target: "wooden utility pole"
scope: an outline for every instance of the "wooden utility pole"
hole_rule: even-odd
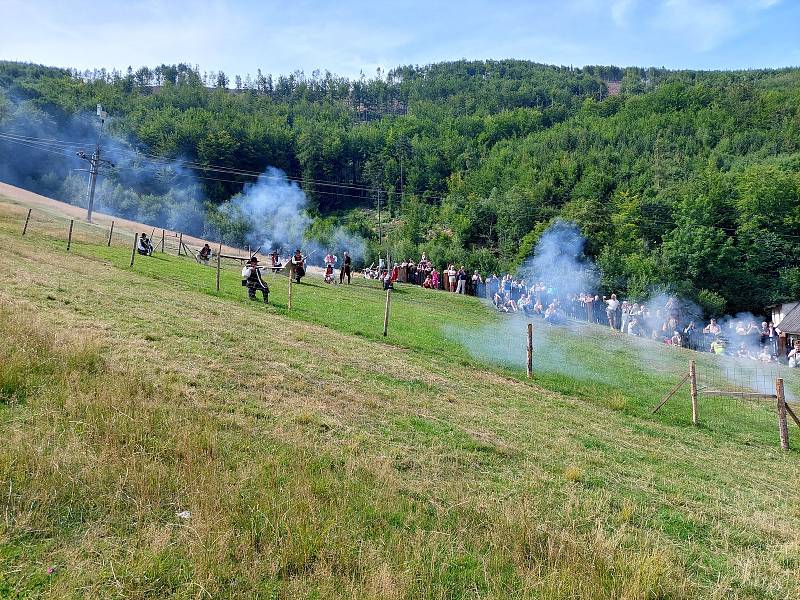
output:
[[[690,389],[692,408],[692,421],[693,425],[698,425],[699,416],[698,413],[698,394],[696,374],[696,365],[695,360],[691,360],[689,367]]]
[[[32,209],[29,208],[25,221],[22,233],[22,237],[26,234],[29,222],[31,215]]]
[[[788,451],[789,449],[789,438],[787,420],[787,414],[785,401],[784,384],[783,378],[776,378],[776,391],[778,415],[778,420],[781,449]]]
[[[527,323],[527,348],[526,346],[527,353],[526,368],[528,378],[532,378],[533,374],[533,327],[532,323]]]
[[[133,246],[130,262],[130,267],[133,267],[139,238],[139,233],[135,233],[134,237]]]
[[[391,288],[387,289],[386,297],[385,310],[383,330],[383,337],[387,336],[390,311],[391,297]]]
[[[67,251],[69,251],[71,246],[71,241],[73,230],[74,222],[73,218],[72,220],[71,218],[69,227],[68,236]]]
[[[110,247],[112,239],[114,226],[114,221],[112,220],[111,224],[108,238],[107,242],[107,246]]]
[[[220,291],[220,278],[221,258],[222,242],[220,242],[217,256],[216,273],[216,291]]]

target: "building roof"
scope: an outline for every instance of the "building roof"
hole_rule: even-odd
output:
[[[781,332],[789,334],[800,334],[800,303],[787,314],[784,317],[776,326]]]

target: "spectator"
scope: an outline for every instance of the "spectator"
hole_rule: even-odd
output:
[[[618,329],[617,310],[619,307],[619,302],[617,298],[616,294],[612,293],[610,299],[603,298],[606,305],[606,312],[609,325],[612,329]]]
[[[456,293],[464,295],[466,294],[466,289],[467,275],[463,264],[457,273],[457,282]]]
[[[789,367],[796,368],[800,367],[800,339],[796,339],[793,344],[793,348],[788,352],[788,363]]]

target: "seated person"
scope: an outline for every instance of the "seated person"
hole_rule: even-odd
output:
[[[716,353],[714,354],[720,355],[725,354],[726,346],[725,342],[720,337],[716,337],[712,342],[710,348],[711,352]]]
[[[560,321],[560,320],[556,306],[554,303],[550,303],[544,313],[544,317],[547,322],[552,325],[557,325]]]
[[[208,264],[210,257],[211,259],[212,251],[208,243],[205,243],[203,247],[199,252],[197,256],[198,261],[203,263]]]
[[[142,233],[139,238],[137,245],[137,251],[140,255],[151,256],[153,252],[153,247],[149,239],[145,233]]]
[[[429,289],[433,287],[432,279],[430,275],[427,275],[422,285],[422,287]]]
[[[518,309],[523,311],[526,315],[530,315],[533,309],[533,305],[532,301],[530,297],[527,293],[523,292],[518,301],[517,304]]]

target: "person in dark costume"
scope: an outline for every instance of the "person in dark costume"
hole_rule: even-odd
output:
[[[351,258],[348,252],[345,251],[343,257],[343,262],[342,266],[340,270],[340,284],[343,283],[345,276],[347,279],[347,283],[350,284],[351,282]]]
[[[264,304],[268,303],[269,288],[267,284],[262,278],[260,270],[264,267],[258,267],[258,259],[255,257],[251,257],[245,266],[242,271],[242,285],[248,287],[248,295],[250,300],[256,300],[256,293],[259,289],[262,292]]]
[[[283,265],[280,259],[278,250],[273,250],[270,254],[271,266],[273,273],[277,273],[281,271]]]
[[[305,268],[305,258],[299,249],[297,249],[291,259],[291,274],[289,274],[295,278],[295,282],[299,284],[302,277],[306,275]]]

